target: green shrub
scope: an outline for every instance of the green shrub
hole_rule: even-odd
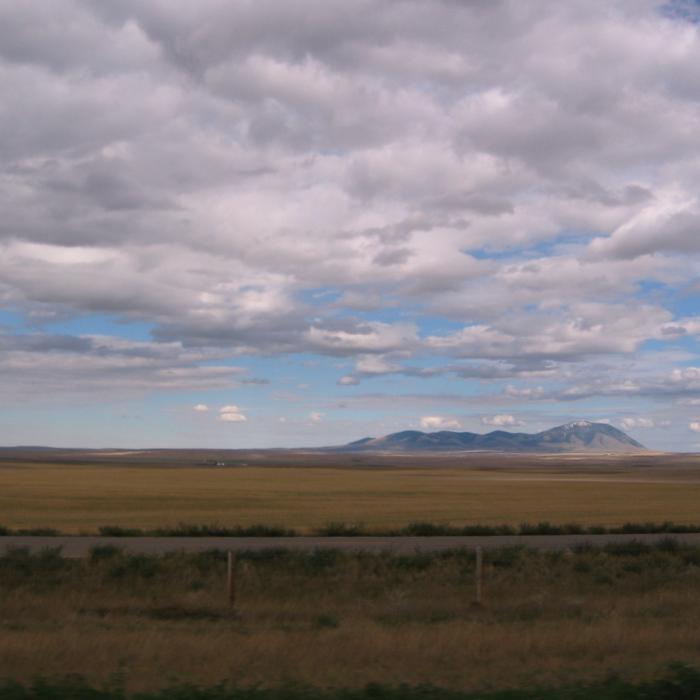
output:
[[[109,525],[98,528],[99,535],[107,537],[132,537],[143,536],[143,530],[135,528],[126,528],[114,525]]]
[[[111,560],[112,564],[108,571],[109,578],[116,579],[149,579],[154,577],[161,569],[161,561],[159,557],[139,554],[122,555]]]
[[[365,534],[363,527],[359,524],[349,524],[342,522],[331,522],[314,530],[315,535],[327,537],[349,537],[360,536]]]
[[[314,621],[314,626],[320,629],[334,629],[339,627],[339,623],[338,619],[334,616],[329,614],[321,614],[316,617]]]
[[[89,558],[91,562],[95,562],[113,558],[122,554],[122,550],[114,545],[98,545],[91,548]]]
[[[255,524],[250,526],[225,526],[217,524],[205,524],[201,525],[181,523],[174,527],[158,528],[147,533],[152,536],[167,537],[291,537],[297,534],[294,530],[274,525]]]
[[[22,536],[43,536],[50,537],[60,535],[59,531],[53,528],[41,527],[34,528],[25,528],[19,529],[10,534]]]
[[[522,544],[509,547],[505,547],[492,550],[486,550],[485,555],[486,561],[499,568],[512,568],[521,562],[526,553],[526,548]]]
[[[399,570],[412,571],[424,571],[430,568],[436,558],[435,554],[426,552],[420,553],[412,554],[404,554],[393,557],[391,561],[392,568]]]

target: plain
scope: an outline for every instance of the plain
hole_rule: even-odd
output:
[[[0,461],[0,525],[15,528],[54,528],[68,533],[93,532],[105,525],[152,529],[190,523],[228,526],[275,525],[306,532],[333,522],[359,523],[368,529],[398,527],[421,521],[457,525],[485,525],[548,522],[590,525],[621,525],[627,522],[699,522],[700,458],[692,455],[609,457],[604,456],[430,455],[403,457],[384,455],[357,457],[276,452],[264,453],[236,453],[225,467],[209,466],[201,453],[171,452],[105,457],[78,453],[47,461],[8,459]]]

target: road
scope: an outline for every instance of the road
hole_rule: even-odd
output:
[[[671,537],[679,543],[700,546],[700,533],[609,535],[536,535],[490,536],[388,537],[134,537],[66,536],[47,537],[37,536],[0,536],[0,554],[12,548],[26,547],[35,552],[48,548],[60,548],[65,557],[78,558],[87,556],[94,546],[114,545],[130,553],[161,554],[169,552],[199,552],[213,549],[238,551],[283,548],[292,550],[311,551],[317,549],[334,549],[346,551],[408,553],[442,551],[450,549],[481,547],[486,549],[518,545],[547,550],[561,550],[587,543],[598,546],[607,544],[637,541],[651,544]]]

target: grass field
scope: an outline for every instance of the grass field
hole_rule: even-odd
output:
[[[611,671],[633,680],[655,677],[671,662],[700,663],[700,596],[700,549],[622,546],[569,553],[540,553],[517,548],[486,553],[483,606],[474,607],[474,556],[469,552],[405,556],[353,555],[325,551],[308,554],[274,553],[241,555],[238,562],[238,615],[227,608],[224,557],[218,554],[150,556],[125,556],[111,549],[95,550],[90,560],[65,560],[53,553],[31,556],[20,551],[0,558],[0,676],[26,682],[40,675],[51,678],[78,673],[96,686],[117,675],[133,690],[154,689],[180,682],[210,685],[225,680],[244,686],[302,683],[318,687],[362,687],[371,681],[388,685],[428,683],[447,688],[497,688],[539,684],[557,685],[605,678]]]
[[[361,469],[350,468],[256,467],[221,468],[181,466],[174,468],[112,464],[35,464],[0,462],[0,525],[15,528],[51,527],[66,532],[94,531],[103,524],[151,529],[186,523],[216,523],[226,526],[265,524],[293,528],[302,532],[332,522],[361,523],[368,528],[401,527],[416,521],[454,524],[514,524],[545,521],[615,526],[626,522],[665,521],[700,523],[700,468],[666,469],[664,465],[639,470],[617,464],[610,469],[588,468],[586,463],[576,462],[553,469],[549,461],[542,469],[528,468],[475,469],[450,466]]]
[[[454,689],[515,687],[593,682],[615,672],[634,682],[659,676],[670,662],[700,663],[700,550],[668,545],[657,548],[632,546],[554,554],[516,549],[486,552],[484,606],[474,606],[474,560],[471,552],[412,555],[250,553],[238,559],[238,614],[228,611],[225,592],[225,562],[220,554],[129,556],[110,549],[96,550],[89,560],[66,560],[51,552],[36,557],[18,551],[0,559],[0,676],[28,683],[39,674],[50,678],[79,673],[95,686],[122,677],[130,690],[157,689],[183,681],[205,687],[225,680],[241,686],[301,683],[317,688],[428,683]],[[183,522],[228,526],[279,525],[302,532],[334,522],[361,523],[368,529],[399,528],[417,520],[457,526],[549,522],[613,526],[629,522],[700,522],[700,470],[695,459],[662,461],[554,459],[496,460],[473,462],[381,459],[369,464],[290,463],[215,468],[178,462],[123,463],[0,461],[0,525],[16,528],[54,528],[67,532],[94,531],[106,525],[157,530]]]

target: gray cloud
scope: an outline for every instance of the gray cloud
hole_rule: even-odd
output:
[[[660,298],[648,299],[643,284],[691,285],[698,276],[697,148],[700,40],[686,13],[661,12],[656,0],[616,0],[604,11],[582,1],[435,2],[428,0],[347,3],[336,0],[171,3],[164,1],[107,3],[57,0],[48,12],[42,2],[0,2],[0,91],[12,97],[0,116],[0,304],[47,320],[94,312],[153,324],[153,344],[101,352],[86,338],[24,335],[13,348],[0,336],[0,351],[31,377],[43,373],[40,354],[60,363],[84,355],[95,368],[81,386],[98,386],[114,369],[97,361],[156,352],[155,365],[132,374],[154,387],[226,384],[231,373],[198,364],[197,357],[308,352],[353,359],[352,379],[395,374],[430,377],[449,372],[465,379],[554,381],[570,362],[584,366],[597,357],[633,355],[651,339],[673,342],[685,328]],[[462,324],[444,331],[421,330],[425,316]],[[605,391],[604,385],[582,381],[581,393]]]
[[[69,395],[77,398],[107,395],[114,400],[130,397],[141,397],[150,391],[175,391],[216,389],[235,386],[238,378],[244,378],[245,372],[242,368],[214,364],[223,357],[211,352],[188,351],[178,343],[155,343],[128,341],[110,337],[90,336],[51,336],[37,333],[29,335],[14,335],[0,334],[0,379],[3,385],[3,395],[8,399],[20,402],[37,400],[47,402],[64,400]]]

